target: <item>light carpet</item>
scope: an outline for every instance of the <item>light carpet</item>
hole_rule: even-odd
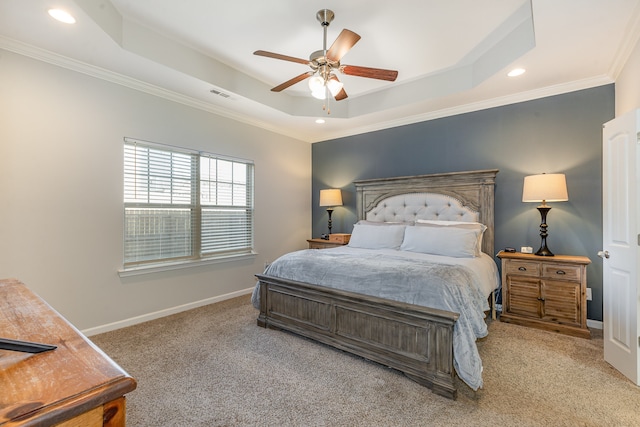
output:
[[[640,390],[603,360],[603,336],[597,329],[592,340],[586,340],[494,321],[489,323],[489,336],[479,341],[478,346],[484,367],[484,388],[475,393],[458,379],[458,399],[453,401],[435,394],[392,369],[286,332],[261,328],[256,325],[257,314],[247,295],[90,338],[138,381],[138,388],[127,396],[127,426],[165,426],[529,426],[640,426]]]

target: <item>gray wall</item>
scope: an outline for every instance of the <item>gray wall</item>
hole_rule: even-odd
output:
[[[540,216],[535,203],[521,202],[523,176],[541,173],[566,173],[570,201],[553,203],[547,219],[549,226],[548,246],[555,254],[587,255],[593,262],[588,268],[588,286],[592,288],[593,300],[588,303],[588,319],[602,320],[602,265],[596,254],[602,244],[602,159],[601,136],[602,124],[614,118],[614,84],[554,96],[365,134],[317,143],[312,146],[312,221],[314,238],[327,231],[327,212],[319,206],[319,190],[325,188],[342,188],[344,206],[336,208],[333,215],[333,233],[350,232],[356,219],[354,180],[469,170],[499,169],[496,183],[495,248],[531,246],[536,250],[540,245],[539,229]]]
[[[117,84],[0,49],[0,278],[18,278],[77,327],[88,334],[99,333],[250,292],[255,284],[254,274],[264,271],[264,264],[287,252],[304,247],[311,227],[311,148],[310,144]],[[255,257],[123,278],[117,274],[123,263],[123,140],[126,136],[253,160],[255,164]],[[286,230],[273,224],[283,224],[286,213]]]

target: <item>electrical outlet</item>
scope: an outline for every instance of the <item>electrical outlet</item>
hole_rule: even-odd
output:
[[[497,302],[496,307],[496,311],[498,312],[502,312],[502,304],[498,304]]]
[[[592,289],[590,288],[586,288],[586,299],[587,301],[591,301],[592,299]]]

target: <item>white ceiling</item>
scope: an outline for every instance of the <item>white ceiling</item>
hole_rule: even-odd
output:
[[[205,0],[0,0],[0,47],[213,112],[306,141],[314,142],[601,85],[613,82],[640,35],[640,0],[451,0],[447,1],[401,0],[396,2],[364,0],[237,0],[228,2]],[[311,97],[305,81],[274,94],[269,89],[308,70],[306,65],[252,55],[258,49],[306,59],[312,51],[322,49],[323,29],[314,15],[324,7],[333,10],[336,17],[328,28],[328,48],[344,27],[359,34],[363,38],[343,57],[342,64],[399,70],[395,83],[339,74],[349,96],[346,100],[330,102],[331,115],[322,110],[323,102]],[[63,8],[75,16],[77,23],[70,26],[53,20],[46,12],[51,7]],[[508,78],[505,73],[518,65],[528,71],[518,78]],[[212,89],[225,93],[228,97],[211,94]],[[326,124],[315,124],[315,118],[325,118]]]

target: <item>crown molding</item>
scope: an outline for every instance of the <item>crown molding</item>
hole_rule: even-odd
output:
[[[119,85],[174,102],[201,110],[243,123],[296,139],[309,142],[308,135],[304,135],[274,126],[267,122],[256,119],[194,98],[112,71],[74,59],[6,37],[0,35],[0,48],[8,51],[83,74]]]
[[[543,88],[491,99],[433,111],[418,115],[409,116],[394,120],[379,122],[371,126],[366,126],[350,129],[349,132],[340,132],[332,134],[327,138],[311,141],[314,143],[392,128],[472,112],[548,97],[614,83],[614,80],[608,76],[593,77],[595,78],[584,79],[564,84],[554,85]]]
[[[67,69],[174,102],[201,110],[242,123],[309,143],[314,143],[371,132],[482,110],[546,97],[609,84],[615,81],[611,76],[601,76],[562,84],[458,106],[392,120],[376,122],[375,124],[352,128],[347,131],[331,133],[323,133],[319,139],[315,132],[303,133],[295,132],[227,109],[118,73],[93,65],[78,61],[62,55],[5,37],[0,36],[0,48],[9,51]],[[635,32],[640,36],[640,24]],[[640,23],[640,12],[635,16]],[[634,45],[630,41],[626,44],[631,45],[630,52]]]
[[[640,43],[640,2],[635,8],[630,18],[625,32],[625,36],[619,46],[616,52],[609,70],[609,73],[615,81],[619,76],[637,44]]]

